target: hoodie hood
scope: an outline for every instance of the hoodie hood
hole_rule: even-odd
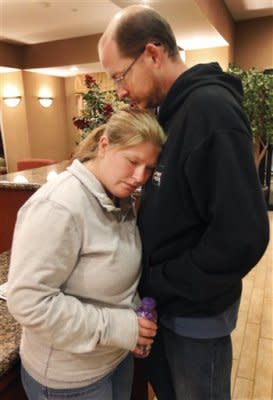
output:
[[[235,99],[240,103],[242,102],[243,92],[242,84],[240,79],[230,74],[224,73],[218,63],[214,62],[207,64],[198,64],[182,73],[177,79],[172,86],[160,108],[158,119],[160,123],[165,123],[172,115],[183,103],[189,95],[192,92],[196,89],[208,85],[218,85],[224,87],[231,92]]]

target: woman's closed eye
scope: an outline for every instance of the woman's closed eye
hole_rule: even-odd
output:
[[[131,159],[127,158],[127,159],[131,165],[136,166],[138,165],[138,161]]]

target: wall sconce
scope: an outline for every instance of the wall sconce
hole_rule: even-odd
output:
[[[46,108],[50,107],[52,105],[53,99],[52,97],[38,97],[38,99],[41,105]]]
[[[5,104],[9,107],[14,107],[18,106],[20,102],[22,97],[20,96],[12,96],[8,97],[3,97],[3,100]]]

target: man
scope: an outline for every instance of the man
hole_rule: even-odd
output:
[[[243,278],[260,259],[268,243],[269,233],[267,214],[252,156],[252,140],[249,125],[241,106],[242,88],[239,80],[223,72],[217,63],[200,64],[188,69],[180,58],[174,34],[166,21],[154,10],[145,6],[130,6],[118,13],[109,24],[99,43],[99,53],[102,64],[116,84],[119,97],[130,99],[137,107],[150,108],[159,107],[158,119],[168,136],[166,144],[152,178],[145,188],[139,216],[139,226],[143,242],[143,274],[140,286],[140,296],[152,296],[157,300],[160,329],[151,353],[147,360],[150,380],[159,400],[230,400],[230,378],[232,362],[232,348],[230,335],[236,324]]]

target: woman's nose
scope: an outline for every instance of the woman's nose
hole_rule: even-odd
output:
[[[137,167],[134,172],[133,177],[137,183],[141,185],[145,183],[149,176],[149,175],[145,167]]]

